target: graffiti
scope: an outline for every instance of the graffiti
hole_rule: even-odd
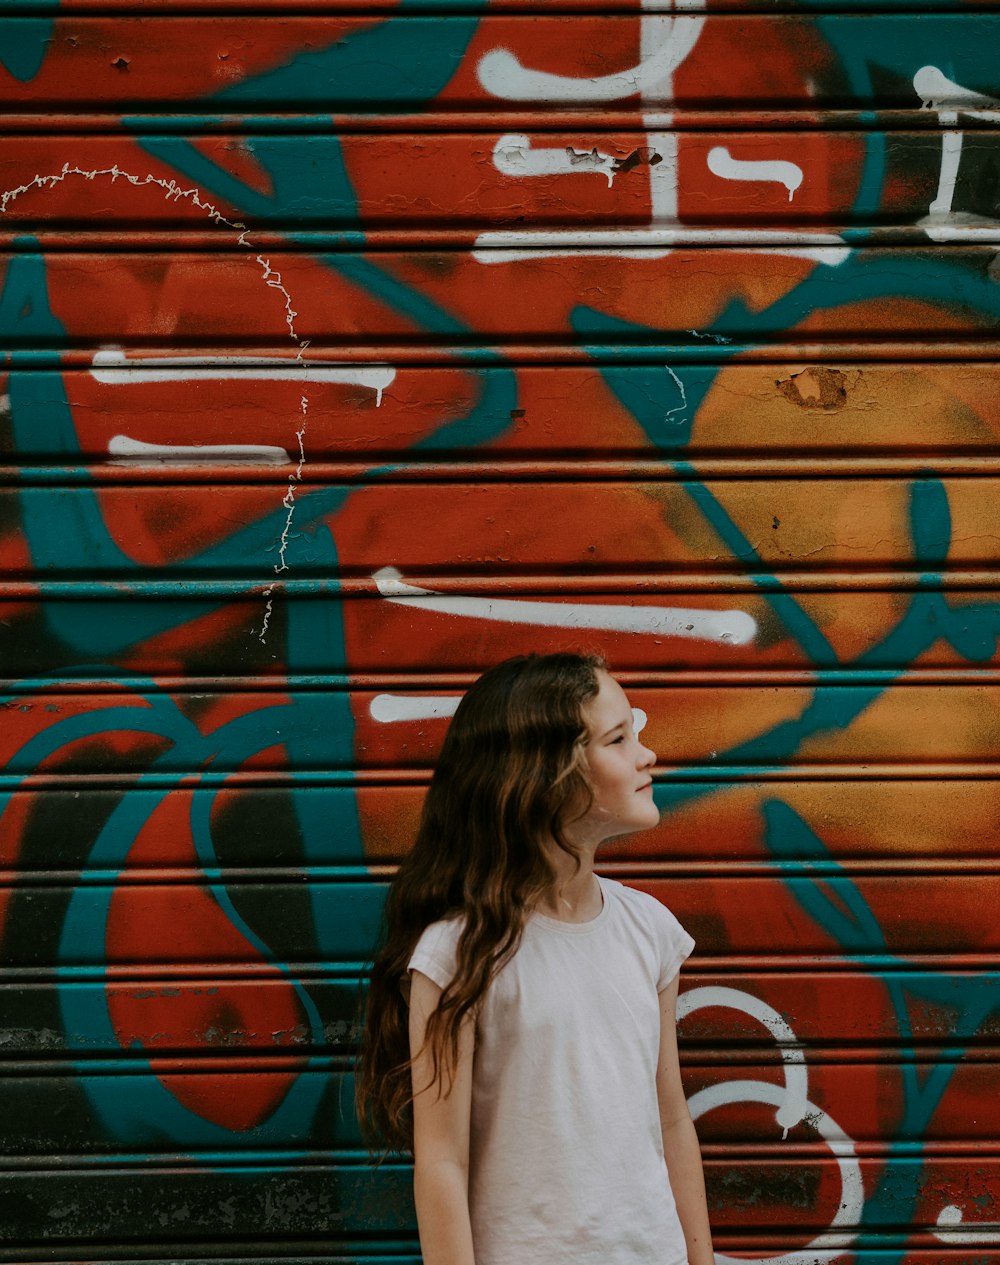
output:
[[[1,57],[17,119],[0,136],[0,442],[6,474],[0,489],[0,828],[5,1146],[0,1252],[114,1244],[154,1257],[241,1234],[290,1257],[321,1238],[348,1260],[415,1251],[405,1164],[367,1171],[350,1109],[357,994],[391,867],[406,848],[444,728],[470,676],[506,654],[567,646],[601,650],[629,687],[636,727],[656,751],[660,828],[608,850],[607,869],[667,900],[700,947],[680,1009],[688,1098],[704,1142],[720,1259],[856,1265],[967,1265],[997,1249],[994,1048],[1000,1024],[995,862],[997,712],[997,371],[996,16],[964,5],[923,13],[722,12],[714,5],[536,14],[468,3],[446,13],[269,15],[118,14],[8,17]],[[43,1170],[51,1192],[44,1209],[30,1196]]]
[[[801,1250],[770,1258],[784,1265],[805,1265],[809,1262],[835,1261],[853,1241],[853,1234],[843,1232],[856,1226],[864,1203],[862,1177],[851,1140],[827,1114],[810,1102],[807,1095],[808,1077],[804,1053],[797,1045],[795,1035],[780,1014],[752,995],[736,989],[705,987],[692,989],[680,997],[678,1007],[679,1022],[702,1007],[724,1007],[737,1009],[760,1023],[781,1045],[784,1086],[780,1088],[768,1082],[739,1081],[725,1082],[699,1091],[688,1100],[692,1116],[697,1122],[705,1113],[737,1103],[753,1102],[776,1107],[776,1122],[786,1138],[789,1130],[807,1119],[827,1144],[836,1158],[841,1184],[839,1206],[829,1230],[811,1241]],[[738,1259],[716,1253],[716,1259],[723,1265]]]

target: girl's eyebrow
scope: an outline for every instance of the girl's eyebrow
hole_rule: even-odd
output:
[[[632,718],[630,715],[628,719],[623,719],[599,736],[600,741],[619,730],[632,724]]]

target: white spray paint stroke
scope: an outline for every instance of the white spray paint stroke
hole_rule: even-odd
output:
[[[647,164],[651,213],[650,222],[651,229],[676,225],[679,213],[678,190],[679,136],[676,132],[662,131],[647,131],[647,139],[650,151],[658,157],[659,161]]]
[[[740,610],[709,611],[672,607],[648,607],[586,603],[562,603],[524,599],[497,599],[458,595],[444,595],[404,582],[398,569],[386,566],[373,575],[379,594],[389,602],[446,615],[519,625],[631,633],[684,638],[730,645],[744,645],[753,642],[758,627],[752,616]]]
[[[913,81],[915,91],[922,100],[923,108],[936,109],[942,128],[942,148],[938,188],[927,215],[916,223],[935,242],[975,241],[996,242],[1000,220],[952,210],[953,200],[959,172],[965,133],[954,128],[959,121],[959,111],[972,117],[995,123],[1000,122],[1000,111],[967,108],[971,106],[1000,106],[1000,100],[971,91],[950,80],[937,67],[925,66],[915,74]]]
[[[446,718],[453,716],[461,700],[461,696],[409,695],[398,695],[383,693],[374,697],[369,705],[369,713],[372,719],[380,723],[394,723]],[[642,709],[632,708],[633,731],[638,736],[647,724],[648,716]]]
[[[610,189],[614,178],[614,157],[595,148],[579,151],[571,147],[554,147],[533,149],[528,135],[508,133],[500,137],[493,148],[493,163],[497,170],[505,175],[518,178],[591,172],[605,176]]]
[[[181,445],[149,443],[135,439],[120,433],[109,440],[107,446],[108,454],[119,463],[131,463],[147,464],[168,461],[220,462],[247,462],[273,464],[285,464],[291,460],[287,450],[278,446],[242,444],[214,445]]]
[[[648,165],[651,215],[650,229],[676,224],[679,216],[679,137],[673,129],[673,114],[665,114],[660,128],[644,113],[643,121],[650,147],[660,158],[660,162]],[[651,82],[642,94],[644,101],[672,100],[674,96],[674,73],[694,48],[706,19],[700,15],[689,29],[686,45],[676,43],[677,29],[663,25],[663,15],[643,14],[640,20],[640,49],[643,56],[660,62],[662,67],[659,78]],[[642,0],[642,9],[656,8],[656,0]],[[704,8],[704,0],[693,0],[687,7]]]
[[[921,228],[931,240],[942,243],[959,241],[976,242],[996,242],[1000,220],[952,210],[955,189],[959,173],[964,137],[963,131],[948,130],[941,133],[942,149],[938,187],[935,198],[930,205],[928,215],[917,221],[917,227]]]
[[[947,78],[939,68],[929,65],[919,68],[913,78],[913,88],[922,101],[923,107],[937,111],[958,110],[965,112],[985,109],[991,112],[1000,106],[1000,99],[988,96],[967,88]]]
[[[110,385],[132,385],[153,382],[180,382],[200,379],[274,381],[290,380],[362,386],[376,391],[376,405],[381,406],[383,392],[395,379],[396,371],[392,366],[373,365],[325,364],[313,361],[245,356],[127,357],[120,349],[104,348],[94,354],[89,372],[100,383]]]
[[[699,1009],[717,1007],[739,1010],[761,1024],[781,1047],[781,1055],[785,1080],[785,1093],[775,1120],[783,1131],[783,1141],[787,1136],[787,1132],[804,1120],[808,1112],[808,1077],[803,1049],[791,1027],[780,1013],[753,995],[741,990],[718,986],[708,986],[689,990],[678,998],[677,1009],[678,1021]]]
[[[937,1239],[945,1243],[957,1245],[982,1245],[1000,1243],[1000,1226],[996,1222],[977,1224],[964,1223],[962,1209],[955,1205],[947,1205],[940,1212],[936,1222],[938,1229],[933,1232]]]
[[[801,258],[834,268],[850,258],[851,249],[839,235],[819,232],[785,232],[773,230],[710,229],[706,230],[653,227],[615,230],[488,230],[475,238],[473,257],[482,264],[504,264],[548,257],[584,255],[607,255],[612,257],[656,259],[666,257],[676,246],[708,244],[733,247],[734,251]]]
[[[806,1106],[809,1122],[827,1145],[837,1164],[841,1181],[841,1194],[838,1208],[828,1228],[800,1249],[756,1259],[762,1265],[830,1265],[843,1257],[843,1253],[853,1242],[864,1204],[864,1191],[860,1165],[852,1140],[829,1114],[808,1100]],[[688,1107],[695,1122],[707,1112],[722,1107],[750,1103],[781,1108],[784,1098],[784,1088],[772,1083],[753,1080],[738,1080],[718,1084],[699,1091],[688,1100]],[[735,1258],[716,1252],[715,1265],[748,1265],[748,1257]]]
[[[850,249],[837,234],[764,230],[716,229],[701,230],[672,227],[678,219],[678,140],[671,113],[655,112],[642,115],[649,145],[660,161],[648,165],[651,208],[650,227],[642,229],[600,230],[489,230],[477,235],[472,256],[483,265],[509,264],[534,259],[609,254],[616,258],[653,260],[665,257],[674,247],[692,244],[730,245],[757,254],[788,254],[835,268],[850,256]],[[483,56],[476,71],[485,90],[502,99],[556,102],[571,100],[604,101],[638,92],[644,100],[672,100],[674,73],[695,47],[705,21],[705,16],[674,16],[646,11],[640,19],[640,61],[634,69],[603,77],[575,78],[526,69],[508,49],[497,49]],[[791,164],[772,163],[770,179],[779,166],[782,183],[791,178]],[[703,0],[684,0],[675,7],[691,10],[703,9]],[[643,0],[643,9],[662,8],[662,0]],[[512,160],[508,174],[518,175]],[[795,168],[801,184],[801,169]]]
[[[494,50],[481,60],[477,72],[484,87],[499,97],[518,100],[531,99],[605,101],[637,93],[645,99],[666,100],[673,96],[673,74],[694,48],[705,22],[704,16],[676,16],[645,12],[640,19],[640,59],[637,67],[608,76],[587,79],[554,75],[525,69],[507,49]],[[670,130],[647,134],[647,141],[660,161],[648,165],[651,208],[651,230],[613,230],[595,237],[591,234],[556,231],[541,235],[495,230],[478,235],[473,255],[480,264],[514,263],[526,256],[519,247],[527,248],[533,259],[589,253],[603,253],[606,246],[618,258],[658,258],[668,254],[674,240],[650,238],[650,231],[657,225],[677,222],[677,137]],[[702,0],[684,0],[677,7],[693,10],[703,8]],[[643,0],[643,9],[662,7],[660,0]],[[670,116],[665,116],[667,129],[671,126]]]
[[[560,75],[525,67],[511,51],[505,48],[495,48],[481,58],[476,71],[480,84],[491,95],[503,100],[532,101],[554,104],[572,101],[584,103],[605,102],[633,95],[658,96],[661,85],[688,54],[699,36],[705,19],[700,16],[660,16],[653,18],[641,18],[640,59],[635,67],[603,76],[580,77]],[[646,37],[646,22],[655,22],[655,30]]]
[[[719,178],[732,181],[773,182],[782,184],[787,190],[789,203],[793,200],[794,194],[803,182],[804,174],[801,167],[794,163],[784,160],[744,160],[733,158],[725,146],[715,146],[708,153],[707,164],[710,171]]]
[[[691,53],[701,34],[705,20],[704,15],[693,18],[678,18],[656,13],[644,13],[640,20],[640,57],[658,68],[658,74],[647,81],[641,94],[644,101],[672,100],[674,96],[674,73]],[[659,162],[648,164],[650,207],[650,231],[676,223],[679,216],[679,137],[673,130],[673,115],[667,115],[665,125],[656,131],[647,116],[643,118],[649,148],[659,157]],[[657,8],[657,0],[642,0],[642,9]],[[689,7],[702,8],[701,0],[696,0]]]
[[[834,1120],[807,1098],[807,1072],[803,1050],[793,1030],[779,1013],[749,993],[730,988],[710,986],[690,990],[678,998],[677,1009],[678,1021],[699,1009],[714,1006],[736,1009],[762,1023],[780,1044],[785,1080],[784,1086],[752,1080],[734,1080],[706,1087],[687,1100],[693,1120],[720,1107],[750,1103],[776,1107],[776,1121],[784,1131],[805,1120],[822,1136],[836,1160],[841,1181],[841,1199],[829,1227],[801,1249],[763,1258],[768,1265],[818,1265],[835,1262],[854,1241],[853,1229],[858,1225],[864,1204],[864,1191],[860,1166],[852,1140]],[[716,1252],[716,1265],[747,1265],[747,1258],[735,1258]]]
[[[643,15],[640,19],[640,66],[645,70],[639,90],[644,100],[671,100],[674,95],[674,74],[691,53],[701,35],[706,20],[705,16],[672,16],[655,11],[662,7],[661,0],[642,0]],[[703,3],[691,7],[704,8]]]
[[[942,135],[942,153],[937,193],[929,208],[930,215],[946,215],[951,213],[955,188],[959,172],[964,136],[962,131],[944,131]]]
[[[437,696],[379,694],[373,698],[369,706],[369,713],[374,720],[381,723],[392,723],[449,717],[453,715],[459,704],[461,698]]]

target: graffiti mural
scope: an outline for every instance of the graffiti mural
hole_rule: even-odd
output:
[[[853,6],[654,3],[481,0],[348,6],[165,0],[151,11],[68,0],[7,15],[0,47],[0,662],[0,1050],[3,1054],[0,1259],[417,1261],[406,1163],[369,1169],[352,1114],[358,1000],[388,878],[412,836],[428,771],[463,686],[488,663],[525,649],[599,648],[626,684],[657,758],[658,829],[610,848],[605,870],[665,899],[699,942],[680,1002],[684,1071],[704,1150],[720,1264],[953,1265],[1000,1262],[1000,935],[995,914],[1000,732],[1000,368],[995,357],[1000,316],[1000,16],[975,3]]]

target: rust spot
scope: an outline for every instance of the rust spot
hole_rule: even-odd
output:
[[[512,420],[517,420],[525,417],[526,411],[525,409],[512,409],[510,412],[510,416]]]
[[[786,380],[776,380],[775,384],[782,395],[791,402],[807,409],[819,409],[827,412],[838,411],[847,405],[846,376],[842,371],[824,366],[813,366],[791,375]]]
[[[130,59],[123,56],[119,56],[110,63],[114,68],[125,71],[129,69]]]

